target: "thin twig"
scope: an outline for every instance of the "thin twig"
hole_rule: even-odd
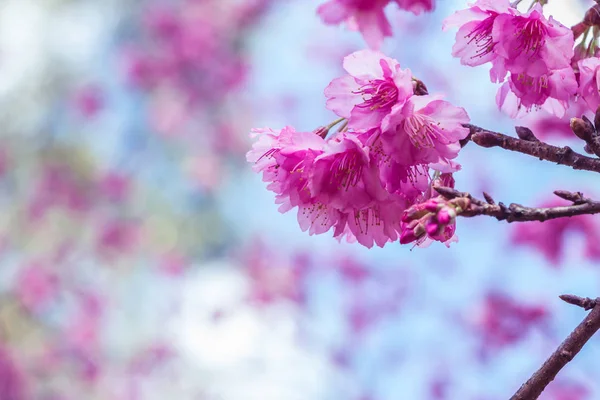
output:
[[[589,302],[593,302],[592,310],[585,318],[544,363],[532,376],[509,400],[533,400],[537,399],[547,386],[556,376],[563,367],[573,359],[587,342],[600,328],[600,299],[592,300],[570,295],[564,295],[560,298],[572,304],[586,308],[585,305],[590,306]]]
[[[600,173],[600,159],[585,156],[574,151],[569,146],[559,147],[555,146],[539,141],[516,138],[469,124],[463,125],[471,130],[468,138],[477,145],[488,148],[495,147],[500,147],[507,150],[518,152],[539,158],[539,159],[554,162],[561,165],[569,166],[577,170],[586,170]],[[463,146],[467,144],[460,141]]]
[[[493,204],[489,201],[485,201],[475,198],[471,194],[458,191],[452,188],[444,187],[433,187],[437,192],[448,199],[463,197],[469,199],[471,203],[469,207],[465,210],[461,211],[459,215],[465,217],[473,217],[483,215],[494,217],[500,221],[515,222],[538,221],[543,221],[565,217],[571,217],[579,215],[600,213],[600,201],[596,201],[585,197],[580,193],[573,193],[565,191],[556,191],[557,196],[572,201],[573,205],[552,207],[544,207],[540,208],[523,206],[519,204],[513,203],[507,206],[502,203]]]

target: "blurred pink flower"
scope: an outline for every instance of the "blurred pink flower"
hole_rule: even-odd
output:
[[[47,210],[53,207],[61,207],[69,211],[80,214],[89,211],[92,205],[91,194],[91,188],[86,183],[79,180],[74,172],[65,166],[55,165],[46,165],[39,179],[34,187],[33,193],[30,199],[29,210],[30,215],[33,220],[37,220],[43,218]]]
[[[74,99],[74,105],[80,114],[87,118],[94,118],[104,106],[104,96],[102,91],[98,86],[90,85],[80,88],[76,93]]]
[[[587,400],[592,398],[591,396],[590,390],[580,384],[567,382],[559,380],[549,385],[539,398],[541,400]]]
[[[251,282],[250,301],[260,305],[272,304],[277,301],[286,300],[293,302],[299,305],[304,305],[306,295],[305,290],[307,276],[309,268],[302,258],[283,258],[273,249],[261,242],[255,242],[247,253],[243,255],[243,262]]]
[[[369,46],[374,49],[379,49],[382,43],[384,38],[392,35],[391,27],[384,13],[384,8],[391,0],[330,0],[319,7],[317,12],[326,24],[339,24],[343,22],[347,22],[351,29],[359,30]]]
[[[97,294],[90,292],[81,292],[77,294],[78,308],[65,328],[60,345],[63,349],[63,355],[72,358],[76,361],[79,368],[79,374],[85,380],[93,382],[98,378],[103,367],[101,359],[101,347],[100,336],[103,331],[103,322],[104,310],[106,306],[105,302]]]
[[[503,294],[493,292],[488,294],[480,306],[476,315],[475,326],[476,331],[481,338],[482,352],[481,356],[486,357],[491,351],[498,350],[524,339],[532,329],[538,328],[544,325],[548,319],[550,314],[548,310],[542,305],[525,304],[517,301]]]
[[[553,114],[538,114],[526,119],[528,125],[539,139],[547,141],[552,138],[557,138],[578,140],[570,127],[570,122],[571,118],[576,117],[580,118],[588,109],[586,102],[580,100],[571,103],[565,113],[564,117],[560,118]]]
[[[119,253],[125,253],[132,250],[137,243],[140,237],[140,230],[138,225],[134,222],[117,219],[112,219],[104,222],[99,228],[96,245],[97,250],[100,254],[111,255],[115,255]]]
[[[59,278],[55,273],[50,271],[43,265],[37,262],[33,262],[19,269],[14,289],[17,297],[23,306],[30,312],[34,313],[39,312],[53,299],[58,295],[59,289]]]
[[[108,171],[105,175],[101,177],[98,185],[100,193],[111,202],[120,203],[127,199],[130,191],[131,182],[129,178],[115,171]]]
[[[176,354],[175,350],[167,343],[157,342],[145,348],[141,349],[131,362],[129,368],[131,373],[135,374],[144,375],[150,374],[153,370],[172,359]]]
[[[564,251],[566,236],[568,232],[577,232],[581,234],[584,241],[584,256],[594,261],[600,260],[600,246],[598,246],[600,239],[600,229],[593,215],[582,215],[569,218],[561,218],[549,220],[542,223],[537,221],[521,223],[514,227],[511,237],[511,241],[514,245],[531,247],[539,252],[549,260],[554,266],[558,266]],[[548,207],[565,206],[564,202],[552,199],[552,200],[542,203],[540,207]]]
[[[184,272],[188,264],[188,260],[181,254],[171,251],[161,256],[159,262],[159,270],[165,274],[169,276],[181,276]]]

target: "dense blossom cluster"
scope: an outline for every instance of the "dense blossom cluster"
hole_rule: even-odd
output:
[[[569,107],[575,107],[578,100],[594,112],[600,104],[600,75],[598,71],[600,60],[597,56],[597,31],[590,35],[593,29],[592,17],[587,16],[583,22],[569,29],[551,16],[546,17],[543,12],[543,2],[535,1],[525,13],[516,7],[520,2],[477,0],[466,9],[458,11],[444,21],[443,29],[458,28],[452,52],[464,65],[477,66],[491,62],[490,78],[492,82],[502,83],[496,97],[497,106],[512,117],[520,117],[533,109],[542,109],[562,119]],[[379,49],[385,36],[391,36],[392,31],[383,9],[390,3],[395,3],[401,8],[417,14],[434,9],[433,0],[382,0],[374,1],[352,0],[330,0],[319,7],[318,13],[327,24],[337,24],[345,21],[351,29],[360,30],[370,48]],[[581,37],[580,43],[575,42]]]
[[[338,24],[346,21],[349,28],[360,31],[368,45],[374,49],[379,49],[385,37],[392,36],[392,29],[389,22],[384,13],[384,8],[390,3],[394,3],[404,10],[417,14],[427,11],[432,11],[434,7],[434,0],[330,0],[319,7],[318,12],[325,23],[330,24]]]
[[[574,55],[574,37],[572,31],[551,17],[545,18],[541,4],[537,3],[525,13],[521,12],[507,0],[496,1],[479,0],[467,9],[459,11],[445,20],[444,28],[459,27],[453,49],[453,56],[460,58],[462,64],[474,66],[492,62],[490,77],[493,82],[504,82],[496,97],[497,105],[515,118],[521,110],[529,110],[533,108],[542,108],[560,117],[563,116],[570,100],[577,94],[577,81],[571,62]]]
[[[255,171],[263,173],[263,180],[269,183],[268,188],[277,194],[276,200],[282,213],[298,206],[298,218],[301,228],[313,234],[323,233],[333,228],[335,237],[346,237],[370,248],[374,243],[380,246],[400,238],[402,242],[423,241],[427,236],[445,242],[453,237],[454,214],[446,212],[435,230],[430,223],[424,231],[420,224],[402,216],[409,207],[436,196],[432,189],[432,175],[449,174],[458,170],[460,166],[453,161],[460,149],[459,141],[467,136],[469,130],[462,126],[470,120],[464,109],[454,106],[437,95],[416,95],[422,88],[409,69],[402,69],[397,61],[373,50],[363,50],[347,56],[343,64],[347,75],[333,80],[325,90],[328,108],[342,118],[335,123],[312,132],[297,132],[292,126],[276,131],[269,129],[254,130],[253,135],[259,138],[248,155],[248,161],[255,163]],[[329,128],[343,121],[342,129],[328,136]],[[452,209],[454,205],[444,205],[443,210]],[[430,211],[439,211],[435,206]]]

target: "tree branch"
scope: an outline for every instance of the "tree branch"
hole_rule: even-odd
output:
[[[600,173],[600,159],[585,156],[574,151],[568,146],[560,147],[554,146],[537,140],[530,130],[522,130],[524,127],[517,127],[517,132],[521,131],[519,134],[520,138],[516,138],[492,131],[470,124],[463,125],[470,129],[470,134],[467,139],[460,142],[465,146],[468,138],[476,144],[484,148],[499,147],[508,150],[518,152],[539,158],[539,159],[554,162],[561,165],[569,166],[577,170],[586,170]],[[531,133],[530,137],[526,136]]]
[[[586,309],[591,308],[592,310],[586,317],[544,363],[518,391],[509,400],[533,400],[537,399],[547,386],[556,376],[561,369],[574,358],[591,337],[600,329],[600,298],[594,300],[587,298],[582,298],[571,295],[564,295],[560,298],[569,303],[580,306]]]
[[[501,202],[496,205],[489,194],[485,194],[486,201],[481,200],[474,197],[468,193],[461,192],[452,188],[444,187],[433,187],[439,194],[448,199],[459,198],[467,198],[471,201],[468,208],[460,212],[459,215],[465,217],[473,217],[481,215],[485,215],[493,217],[500,221],[506,220],[508,222],[544,221],[552,219],[588,214],[595,214],[600,213],[600,201],[596,201],[585,197],[580,192],[574,193],[566,191],[555,191],[554,194],[573,203],[572,205],[564,206],[542,208],[528,207],[513,203],[507,206]]]

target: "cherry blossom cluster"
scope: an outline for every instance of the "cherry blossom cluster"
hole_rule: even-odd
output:
[[[516,9],[517,2],[511,3],[507,0],[478,0],[468,8],[458,11],[444,21],[444,29],[459,27],[451,54],[459,59],[463,65],[474,66],[491,63],[490,78],[492,82],[503,82],[496,96],[497,106],[512,117],[519,117],[533,109],[541,109],[562,118],[570,104],[581,98],[593,112],[600,104],[597,73],[600,60],[595,55],[595,38],[587,42],[588,33],[595,29],[589,24],[580,24],[572,30],[553,18],[544,16],[542,2],[535,2],[526,13]],[[585,35],[576,47],[575,41],[581,34]]]
[[[385,37],[392,37],[392,29],[388,20],[384,12],[384,8],[390,3],[394,3],[404,10],[409,11],[417,15],[427,11],[432,11],[434,7],[434,0],[330,0],[319,7],[318,12],[325,23],[330,24],[338,24],[345,22],[348,26],[351,29],[360,31],[368,45],[373,49],[379,49]]]
[[[326,87],[327,107],[341,118],[330,125],[311,132],[298,132],[291,126],[281,130],[263,129],[254,130],[252,136],[258,138],[247,158],[257,172],[261,172],[269,190],[273,191],[282,213],[298,206],[298,220],[302,229],[312,234],[321,234],[334,228],[334,238],[344,237],[370,247],[374,244],[381,246],[390,241],[423,243],[427,238],[447,242],[454,237],[454,219],[458,205],[450,203],[427,203],[427,212],[437,213],[424,230],[420,221],[413,220],[414,211],[402,216],[410,207],[438,196],[432,188],[434,179],[452,185],[451,174],[461,167],[453,161],[461,147],[459,141],[467,136],[469,130],[463,126],[470,121],[465,110],[444,101],[440,95],[428,95],[421,84],[408,69],[402,69],[397,61],[375,50],[362,50],[346,56],[342,65],[348,74],[334,80]],[[330,129],[341,123],[339,131],[330,134]]]

